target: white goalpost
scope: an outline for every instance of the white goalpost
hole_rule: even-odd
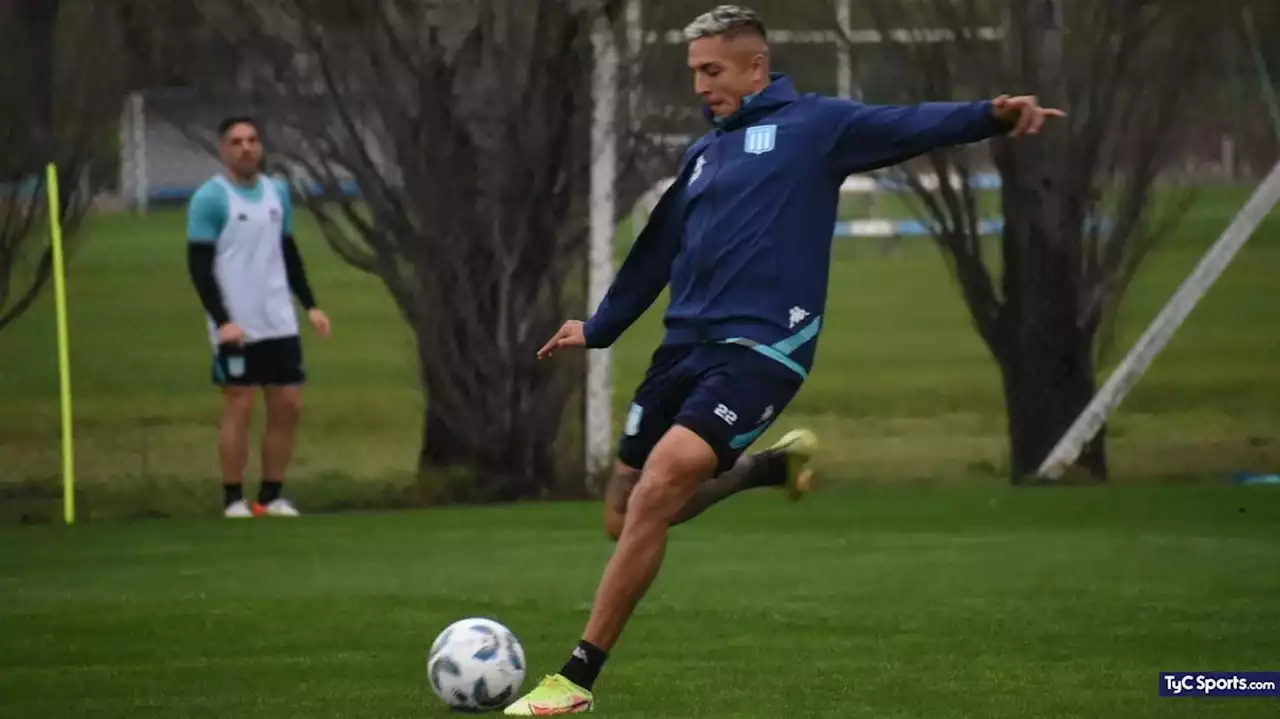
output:
[[[1227,267],[1240,249],[1280,200],[1280,162],[1277,162],[1240,211],[1153,321],[1130,351],[1039,467],[1039,475],[1056,481],[1077,460],[1085,445],[1094,438],[1114,410],[1145,373],[1158,353],[1167,345],[1174,333]]]
[[[615,131],[618,103],[618,74],[620,63],[619,51],[607,19],[602,14],[597,18],[592,37],[594,64],[592,79],[593,111],[591,134],[590,212],[589,221],[590,234],[588,264],[588,309],[593,312],[603,299],[614,277],[615,187],[617,164],[617,137]],[[612,454],[612,412],[611,349],[588,350],[586,357],[587,371],[585,411],[585,469],[590,477],[607,468]],[[633,5],[638,13],[638,0],[631,0],[628,6],[628,24],[633,23]]]

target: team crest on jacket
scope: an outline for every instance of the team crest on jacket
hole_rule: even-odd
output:
[[[745,134],[744,149],[746,153],[758,155],[766,153],[774,149],[776,138],[776,125],[762,125],[748,128]]]

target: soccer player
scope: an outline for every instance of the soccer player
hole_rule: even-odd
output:
[[[667,544],[668,529],[731,494],[754,486],[787,485],[794,497],[808,490],[808,463],[816,442],[807,430],[793,432],[768,451],[744,458],[741,453],[776,420],[810,372],[826,302],[830,252],[841,183],[849,175],[893,165],[940,147],[972,143],[1003,134],[1036,134],[1047,118],[1065,115],[1039,106],[1034,96],[1000,97],[990,101],[926,103],[912,106],[879,106],[797,92],[787,77],[771,73],[766,29],[754,12],[737,6],[721,6],[695,19],[686,29],[689,67],[712,129],[686,151],[675,183],[665,192],[599,308],[587,323],[568,321],[538,353],[544,358],[566,348],[610,346],[670,284],[665,337],[635,395],[620,446],[619,459],[606,504],[606,526],[618,542],[605,570],[582,638],[562,669],[506,708],[507,715],[547,715],[586,712],[594,706],[593,685],[632,612],[658,573]]]
[[[330,320],[318,307],[293,236],[293,213],[288,184],[261,173],[263,148],[253,119],[237,116],[222,121],[218,128],[223,172],[206,181],[194,194],[188,207],[188,265],[191,278],[207,316],[213,352],[213,382],[222,388],[223,402],[219,439],[219,454],[224,490],[224,516],[231,518],[260,516],[297,517],[299,511],[281,494],[286,470],[292,456],[301,408],[301,387],[305,380],[299,327],[291,293],[297,297],[321,338],[330,335]],[[266,427],[261,440],[262,477],[256,501],[251,508],[242,491],[248,455],[250,422],[257,388],[262,388],[267,409]]]

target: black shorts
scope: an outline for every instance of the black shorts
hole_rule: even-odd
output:
[[[219,346],[213,361],[213,383],[219,386],[277,386],[298,385],[306,382],[300,336],[291,336],[261,340],[246,344],[242,347],[223,345]]]
[[[630,468],[641,469],[655,445],[672,426],[678,424],[696,433],[715,450],[718,460],[717,474],[731,468],[744,451],[771,426],[802,386],[804,378],[791,369],[747,347],[734,344],[697,344],[659,347],[630,407],[619,449],[619,460]]]

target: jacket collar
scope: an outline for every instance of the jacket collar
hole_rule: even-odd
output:
[[[771,82],[764,90],[745,99],[742,107],[733,114],[722,119],[717,119],[705,105],[702,109],[704,117],[710,124],[723,130],[732,130],[750,123],[755,120],[799,99],[799,95],[789,77],[779,73],[770,73]]]

